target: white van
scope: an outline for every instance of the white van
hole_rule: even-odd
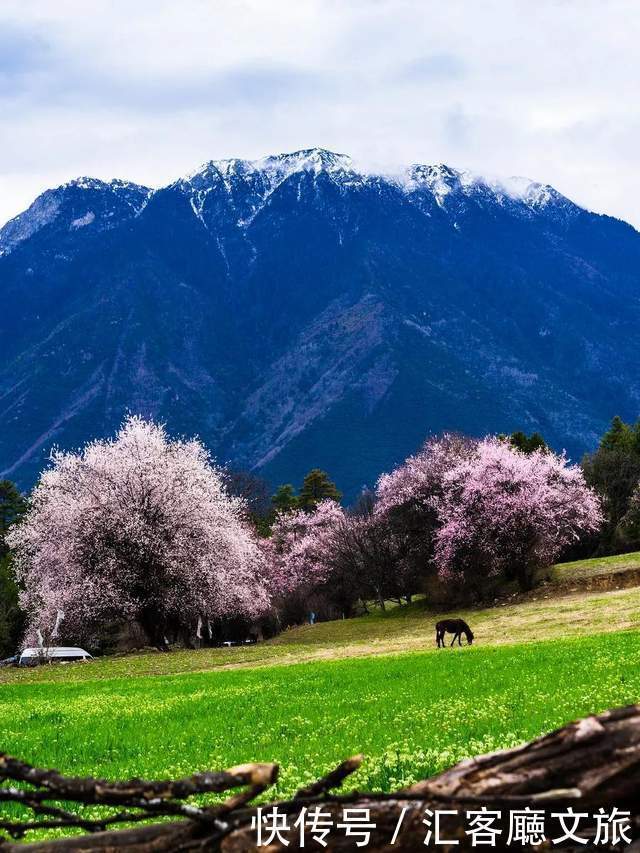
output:
[[[79,647],[30,647],[23,650],[18,661],[18,666],[35,666],[43,663],[56,662],[60,662],[87,661],[93,659],[91,654]]]

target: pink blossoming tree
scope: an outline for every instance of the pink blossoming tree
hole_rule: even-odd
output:
[[[305,589],[313,589],[325,583],[330,577],[332,569],[333,540],[338,529],[344,521],[345,515],[340,505],[333,500],[322,500],[312,512],[299,510],[279,515],[273,527],[271,539],[266,543],[270,568],[269,576],[273,592],[277,595],[286,595]]]
[[[597,530],[603,519],[598,497],[587,487],[580,467],[569,465],[564,457],[540,450],[527,455],[499,438],[489,437],[481,441],[443,474],[441,495],[436,500],[439,523],[436,530],[434,558],[441,577],[465,583],[479,593],[488,577],[501,574],[517,580],[523,589],[530,588],[540,570],[550,566],[565,547],[582,533]]]
[[[326,614],[351,615],[357,602],[366,607],[366,601],[376,600],[384,610],[386,598],[408,599],[414,590],[396,560],[397,547],[393,533],[383,519],[361,505],[356,512],[346,513],[334,500],[324,500],[312,512],[296,511],[280,515],[274,526],[272,537],[264,545],[273,597],[284,605],[283,609],[292,616],[297,609],[298,619],[310,610],[320,610]]]
[[[454,433],[445,433],[440,436],[428,439],[417,453],[409,457],[391,472],[381,475],[378,481],[375,494],[376,501],[375,512],[380,515],[390,515],[397,511],[409,508],[430,512],[436,509],[438,499],[441,494],[444,475],[461,459],[465,459],[474,452],[476,442],[462,435]]]
[[[405,578],[405,585],[411,593],[423,588],[425,577],[435,572],[434,555],[435,535],[442,522],[440,512],[445,475],[460,462],[474,453],[476,443],[460,434],[447,433],[427,440],[417,453],[409,457],[390,473],[383,474],[378,481],[375,493],[374,519],[389,531],[388,541],[395,551],[395,572]]]
[[[199,441],[170,440],[163,427],[138,417],[129,417],[113,440],[96,440],[77,453],[53,452],[51,467],[43,473],[34,491],[27,517],[9,536],[19,580],[23,586],[22,605],[29,614],[30,634],[56,635],[77,642],[97,642],[107,624],[138,622],[154,644],[162,646],[168,638],[202,636],[208,620],[231,615],[256,615],[268,605],[256,544],[244,517],[243,501],[228,496],[220,473]]]

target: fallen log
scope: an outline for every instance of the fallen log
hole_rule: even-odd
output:
[[[83,830],[91,834],[26,844],[0,841],[0,853],[62,853],[66,851],[123,851],[130,853],[203,850],[236,853],[322,848],[317,839],[321,835],[329,851],[352,850],[359,846],[368,851],[425,850],[425,839],[443,851],[472,850],[477,826],[492,815],[493,849],[544,850],[633,850],[640,835],[640,706],[631,706],[588,717],[517,748],[469,759],[432,778],[392,794],[335,793],[345,779],[360,766],[361,755],[347,760],[321,780],[299,791],[291,800],[258,807],[249,804],[277,780],[276,765],[248,764],[222,772],[197,774],[174,782],[147,782],[136,779],[121,783],[61,776],[58,772],[38,769],[6,756],[0,756],[0,801],[19,803],[34,813],[31,822],[0,820],[0,828],[19,839],[28,831],[47,827]],[[531,822],[542,813],[544,835],[514,836],[514,815],[525,815]],[[220,805],[198,806],[183,801],[196,795],[222,792],[243,788]],[[68,810],[68,802],[118,808],[107,817],[84,817]],[[583,815],[563,842],[561,837],[574,824],[575,815]],[[182,819],[132,825],[161,817]],[[7,787],[6,782],[18,782],[27,787]],[[114,830],[114,824],[129,824],[126,828]]]

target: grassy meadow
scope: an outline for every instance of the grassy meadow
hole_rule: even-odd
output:
[[[466,756],[515,745],[583,715],[640,700],[640,587],[625,588],[622,575],[619,589],[566,592],[549,583],[528,598],[464,614],[477,634],[474,646],[436,651],[433,626],[437,617],[421,602],[356,619],[299,628],[258,646],[116,657],[83,664],[50,666],[31,670],[0,669],[0,750],[67,773],[111,777],[172,777],[252,761],[275,761],[281,765],[280,781],[270,797],[287,796],[352,753],[364,752],[367,760],[350,784],[359,788],[390,790],[435,773]],[[571,582],[580,583],[579,568],[572,566]],[[601,571],[610,572],[612,566],[601,560]]]
[[[431,612],[421,600],[409,606],[389,608],[385,613],[377,611],[359,618],[303,626],[284,632],[269,642],[242,647],[174,651],[169,654],[150,652],[101,658],[89,664],[57,665],[26,669],[0,669],[0,693],[3,683],[69,682],[155,675],[162,676],[203,671],[277,665],[430,650],[435,646],[435,621],[448,615],[462,616],[472,625],[478,647],[578,637],[610,631],[640,628],[640,582],[630,587],[626,584],[640,567],[640,554],[625,555],[628,572],[618,571],[617,557],[592,561],[584,561],[584,577],[580,576],[580,563],[555,567],[558,577],[525,598],[502,601],[491,607],[473,610],[461,609],[449,614]],[[594,581],[607,583],[608,589],[588,589]]]
[[[279,762],[283,769],[277,793],[290,795],[302,781],[315,777],[350,754],[362,751],[369,757],[355,782],[358,786],[387,790],[435,772],[468,755],[513,745],[581,715],[640,699],[640,646],[636,632],[621,632],[581,638],[449,651],[411,652],[395,655],[169,676],[3,685],[0,700],[0,741],[4,750],[34,762],[80,774],[157,777],[183,775],[198,769],[224,767],[250,760]]]

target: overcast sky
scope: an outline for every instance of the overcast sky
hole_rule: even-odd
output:
[[[24,209],[40,191],[80,175],[127,178],[153,186],[162,185],[209,159],[233,156],[248,157],[318,146],[349,154],[373,168],[391,169],[401,164],[442,162],[491,176],[523,175],[551,184],[584,206],[624,218],[640,228],[640,4],[633,0],[91,0],[1,0],[0,15],[0,222]]]

